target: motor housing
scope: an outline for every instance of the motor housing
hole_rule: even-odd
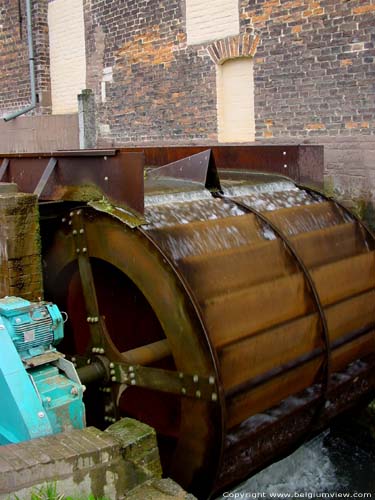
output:
[[[59,432],[73,428],[83,428],[85,424],[85,411],[82,398],[84,388],[81,384],[73,364],[65,359],[54,347],[63,337],[63,317],[57,306],[46,302],[32,303],[19,297],[6,297],[0,300],[0,393],[3,400],[7,402],[0,416],[0,444],[14,443]]]

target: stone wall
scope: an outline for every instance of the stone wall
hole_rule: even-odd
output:
[[[31,301],[37,301],[41,299],[43,294],[39,224],[39,212],[36,194],[17,193],[17,188],[15,184],[0,183],[0,297],[8,296],[18,296]]]

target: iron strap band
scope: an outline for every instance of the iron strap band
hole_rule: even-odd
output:
[[[324,345],[325,358],[324,363],[324,377],[322,383],[322,391],[321,395],[322,399],[322,406],[324,407],[328,397],[329,385],[331,373],[331,349],[327,321],[323,306],[313,279],[308,269],[303,260],[288,237],[268,218],[262,213],[248,205],[216,192],[214,196],[230,202],[241,208],[246,212],[253,214],[265,224],[270,227],[273,231],[283,242],[288,249],[290,253],[294,258],[305,277],[307,283],[316,305],[320,320],[322,329],[322,334]]]

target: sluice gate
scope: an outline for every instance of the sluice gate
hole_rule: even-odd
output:
[[[59,348],[76,366],[81,380],[87,387],[85,400],[88,422],[101,428],[122,416],[131,416],[155,427],[165,472],[201,499],[249,475],[285,454],[340,413],[371,399],[375,382],[375,241],[369,230],[339,203],[302,184],[317,184],[321,149],[295,146],[180,148],[153,148],[76,152],[58,152],[48,155],[12,155],[2,158],[1,181],[16,183],[21,191],[34,192],[39,198],[45,297],[67,313],[64,342]]]

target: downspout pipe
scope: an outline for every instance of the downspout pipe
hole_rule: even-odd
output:
[[[29,63],[30,81],[31,97],[31,101],[30,105],[15,112],[9,114],[4,117],[4,121],[8,122],[9,121],[17,117],[30,111],[36,107],[37,102],[36,95],[35,72],[35,66],[33,45],[32,26],[31,0],[26,0],[27,27],[28,50],[29,54]]]

